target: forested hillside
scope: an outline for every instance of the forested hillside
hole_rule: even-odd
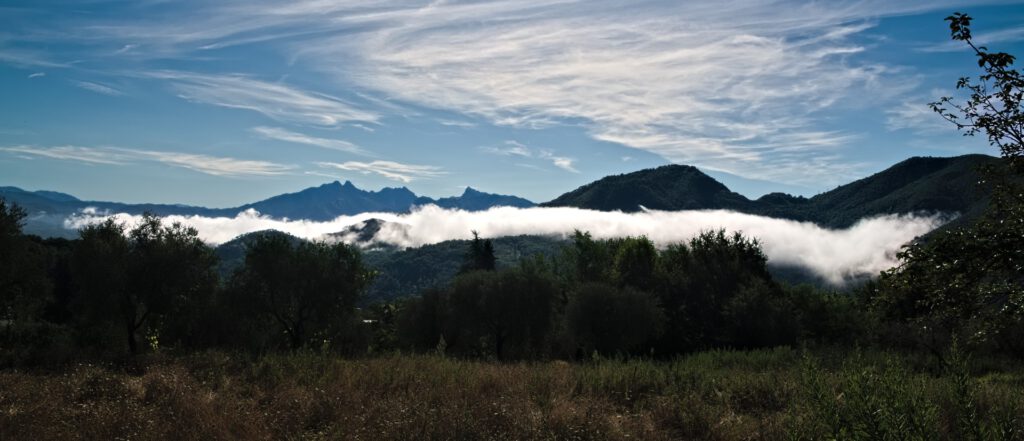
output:
[[[990,188],[984,184],[979,171],[982,167],[1006,168],[997,158],[984,155],[965,155],[951,158],[910,158],[876,174],[809,198],[773,193],[753,201],[731,191],[722,184],[693,167],[672,165],[620,175],[610,176],[586,185],[541,205],[546,206],[568,206],[608,211],[636,212],[643,208],[663,210],[708,209],[727,209],[747,213],[811,222],[834,228],[845,228],[865,217],[883,214],[897,214],[917,212],[959,213],[965,220],[976,218],[987,205]]]

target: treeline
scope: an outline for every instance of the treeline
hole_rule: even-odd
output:
[[[476,236],[469,244],[463,263],[455,279],[409,298],[358,308],[377,273],[353,246],[306,241],[266,232],[246,243],[244,262],[229,275],[218,274],[218,258],[192,228],[147,215],[136,225],[122,225],[112,219],[81,229],[76,240],[43,239],[21,233],[24,211],[0,201],[0,361],[6,365],[56,362],[83,357],[117,358],[149,351],[186,351],[215,348],[258,354],[302,349],[352,355],[398,351],[433,352],[454,356],[503,360],[632,356],[663,358],[713,348],[745,349],[801,345],[869,345],[925,350],[941,356],[955,340],[966,348],[1024,356],[1024,298],[1020,262],[1024,261],[1024,203],[1001,203],[974,226],[946,231],[903,250],[901,264],[860,289],[839,294],[812,287],[780,284],[768,272],[764,253],[756,239],[710,230],[688,241],[659,249],[644,236],[599,241],[578,231],[557,256],[532,256],[498,269],[493,242]]]
[[[751,348],[790,345],[803,341],[852,342],[859,337],[861,318],[853,297],[820,292],[808,287],[780,287],[766,269],[766,258],[755,240],[710,230],[687,242],[659,250],[646,237],[599,240],[578,231],[559,257],[548,259],[540,257],[522,260],[518,266],[497,271],[487,256],[489,240],[474,239],[462,273],[448,287],[432,289],[401,304],[394,319],[398,346],[417,350],[508,359],[551,357],[578,359],[596,354],[607,356],[623,355],[670,356],[708,348]]]
[[[295,242],[279,235],[265,235],[248,249],[244,265],[227,278],[218,276],[218,260],[212,248],[200,240],[195,229],[176,223],[167,226],[160,218],[146,215],[137,225],[124,225],[112,219],[82,228],[76,240],[47,239],[21,234],[24,211],[0,199],[0,363],[7,365],[57,362],[81,357],[115,358],[151,351],[182,351],[217,347],[256,353],[303,348],[351,353],[366,345],[352,339],[361,335],[362,322],[354,306],[374,274],[362,262],[359,251],[346,245],[317,242]]]
[[[492,242],[477,237],[471,242],[459,275],[447,285],[427,290],[419,296],[360,310],[356,308],[376,273],[364,263],[358,250],[344,244],[298,241],[283,235],[262,234],[248,244],[243,264],[227,277],[219,276],[217,257],[192,228],[147,216],[136,225],[122,225],[112,219],[82,229],[77,240],[45,239],[21,234],[23,210],[0,201],[0,289],[3,295],[0,322],[3,364],[57,361],[74,357],[119,357],[146,351],[191,350],[215,347],[257,353],[303,349],[353,354],[399,350],[438,351],[453,355],[502,359],[579,358],[596,354],[666,356],[716,347],[753,348],[808,342],[850,343],[862,336],[864,317],[855,297],[821,292],[809,287],[784,287],[773,281],[766,268],[766,258],[755,240],[718,231],[705,233],[688,242],[659,250],[645,237],[599,241],[579,232],[558,257],[532,257],[498,271]]]

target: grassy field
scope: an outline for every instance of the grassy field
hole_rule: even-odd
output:
[[[762,439],[1022,439],[1024,370],[1011,363],[977,359],[969,365],[954,360],[946,369],[930,358],[872,352],[849,354],[778,349],[765,351],[700,353],[670,362],[599,360],[572,364],[558,361],[512,364],[405,355],[352,359],[306,354],[269,356],[255,359],[215,352],[183,356],[149,356],[130,367],[81,364],[50,371],[0,371],[0,439],[22,440],[73,439],[467,439],[698,439],[721,440]]]

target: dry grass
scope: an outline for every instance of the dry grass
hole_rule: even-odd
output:
[[[643,439],[709,439],[714,440],[823,438],[833,431],[820,407],[841,406],[852,398],[829,395],[849,385],[847,395],[865,387],[850,386],[851,370],[842,367],[809,369],[796,351],[782,349],[773,351],[704,353],[673,362],[605,361],[576,364],[553,362],[510,364],[455,360],[426,356],[398,356],[352,360],[306,354],[270,356],[255,360],[218,353],[146,360],[141,374],[127,374],[125,369],[82,364],[56,372],[0,372],[0,439],[50,440],[91,439],[347,439],[477,440],[482,439]],[[909,374],[905,379],[889,376],[881,368],[878,385],[867,379],[860,386],[871,387],[907,380],[924,401],[938,408],[933,426],[940,430],[954,424],[957,397],[951,395],[945,377],[925,373]],[[988,373],[976,386],[978,410],[986,415],[1009,414],[1010,421],[1021,416],[1014,406],[1024,376],[1019,372]],[[811,393],[815,383],[829,391],[824,397]],[[875,369],[866,360],[857,369]]]

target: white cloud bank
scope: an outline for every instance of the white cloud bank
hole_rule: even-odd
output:
[[[196,216],[169,216],[165,220],[194,226],[205,241],[218,245],[244,233],[274,228],[304,238],[315,239],[344,230],[348,226],[373,218],[387,221],[373,241],[407,247],[414,247],[454,239],[467,239],[473,229],[485,237],[528,234],[545,235],[567,235],[577,229],[590,232],[595,238],[606,238],[645,235],[659,245],[685,241],[704,230],[723,228],[730,232],[739,231],[760,241],[769,260],[774,263],[804,267],[837,285],[850,277],[873,275],[896,264],[895,254],[903,244],[940,226],[944,220],[941,216],[887,215],[862,220],[850,228],[841,230],[826,229],[813,224],[719,210],[699,211],[649,211],[638,213],[604,212],[573,208],[521,208],[501,207],[479,212],[470,212],[427,206],[407,214],[371,213],[340,217],[328,222],[272,219],[249,209],[233,218],[211,218]],[[65,220],[65,228],[77,228],[105,218],[93,212],[87,212]],[[117,214],[119,221],[136,222],[140,216]]]

